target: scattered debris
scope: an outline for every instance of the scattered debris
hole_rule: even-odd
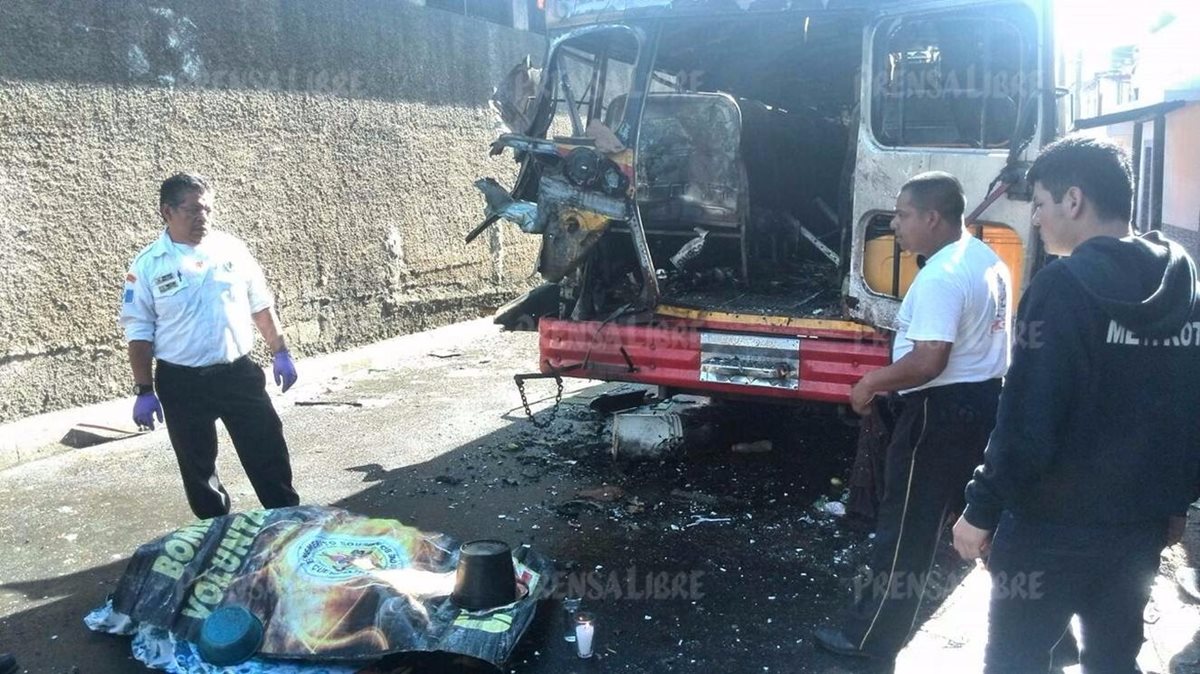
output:
[[[670,261],[675,268],[682,271],[689,263],[698,257],[703,250],[708,235],[708,231],[700,228],[694,228],[698,235],[684,244],[675,254],[670,257]]]
[[[534,68],[529,55],[517,63],[494,89],[489,101],[490,106],[503,126],[511,132],[519,134],[527,133],[533,124],[533,104],[536,100],[542,72],[540,68]]]
[[[640,459],[657,458],[666,452],[679,446],[683,439],[683,424],[680,415],[672,413],[627,413],[614,416],[612,428],[612,454],[614,458]]]
[[[794,222],[793,226],[797,228],[801,235],[820,251],[820,253],[824,256],[836,266],[840,265],[840,255],[834,251],[827,245],[815,234],[807,228],[801,225],[791,215],[785,215]]]
[[[113,441],[125,439],[139,434],[140,432],[120,429],[84,423],[80,423],[71,428],[60,441],[64,445],[74,448],[85,448]]]
[[[435,478],[435,482],[452,486],[455,486],[460,484],[464,481],[460,478],[449,475],[440,475]]]
[[[648,393],[646,389],[624,390],[618,389],[611,392],[600,394],[589,403],[589,407],[593,410],[604,414],[608,414],[637,407],[645,403]]]
[[[576,518],[583,514],[588,512],[597,513],[604,513],[605,507],[597,502],[581,499],[575,499],[564,502],[554,507],[554,512],[558,515],[572,519]]]
[[[429,352],[430,356],[442,359],[457,357],[464,355],[461,352],[452,350],[437,350]]]
[[[541,233],[541,228],[545,225],[538,222],[538,207],[536,203],[513,199],[510,195],[510,191],[498,183],[495,179],[489,177],[476,180],[474,184],[483,194],[486,202],[485,213],[487,217],[484,223],[494,222],[496,218],[502,218],[516,224],[524,233]]]
[[[766,439],[750,442],[740,442],[732,445],[732,451],[735,453],[765,453],[773,450],[772,440]]]
[[[592,120],[588,125],[586,129],[586,136],[594,139],[596,151],[606,154],[613,154],[621,152],[626,149],[625,146],[610,129],[598,120]]]
[[[552,314],[558,311],[560,290],[558,284],[546,283],[507,302],[495,311],[493,322],[511,331],[535,331],[538,317]],[[490,358],[479,361],[481,365],[491,362]]]
[[[688,491],[676,488],[670,492],[670,496],[676,499],[702,505],[708,507],[716,506],[719,502],[719,498],[696,491]]]
[[[730,517],[713,518],[697,515],[692,516],[693,521],[684,527],[692,527],[700,524],[709,523],[729,523],[733,521]]]
[[[620,487],[616,485],[602,485],[602,486],[578,490],[577,497],[590,500],[609,503],[618,501],[625,497],[625,491]]]

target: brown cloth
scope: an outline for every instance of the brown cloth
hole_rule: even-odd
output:
[[[866,528],[872,528],[884,493],[884,483],[886,451],[890,438],[894,418],[885,398],[876,398],[869,413],[861,421],[855,461],[851,472],[847,505],[847,514],[850,519]]]

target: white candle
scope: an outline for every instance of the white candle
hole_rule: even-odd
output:
[[[576,641],[578,654],[580,658],[590,658],[593,654],[593,648],[594,626],[589,617],[581,615],[577,617],[577,622],[575,628]]]

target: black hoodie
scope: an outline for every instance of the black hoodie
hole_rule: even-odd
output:
[[[1001,398],[997,422],[981,465],[967,488],[966,520],[978,528],[994,529],[1004,509],[1020,517],[1061,524],[1101,525],[1147,521],[1183,514],[1200,490],[1200,312],[1195,265],[1179,245],[1153,233],[1134,238],[1095,237],[1078,246],[1071,256],[1048,264],[1034,279],[1020,303],[1011,364]]]

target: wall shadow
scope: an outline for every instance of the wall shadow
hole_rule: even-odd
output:
[[[520,420],[423,463],[394,468],[372,463],[341,468],[362,476],[363,489],[330,505],[370,516],[394,519],[425,530],[444,532],[458,539],[499,538],[515,545],[526,544],[556,562],[555,586],[507,667],[518,672],[610,671],[688,671],[699,661],[715,671],[745,671],[747,661],[778,672],[881,672],[889,669],[830,656],[814,648],[809,632],[846,606],[853,574],[868,550],[864,534],[843,528],[835,518],[820,516],[811,504],[830,493],[830,477],[849,475],[856,431],[833,419],[776,411],[713,425],[705,443],[661,460],[635,464],[614,463],[607,451],[606,419],[582,406],[566,404],[546,432]],[[2,631],[31,671],[106,674],[144,670],[129,658],[129,639],[88,633],[79,621],[113,589],[125,563],[118,561],[64,577],[0,585],[32,599],[44,596],[60,598],[8,616]],[[583,593],[585,607],[597,615],[597,658],[581,661],[562,638],[563,620],[557,599],[569,591]],[[730,452],[733,441],[771,439],[775,449],[759,455]],[[397,660],[394,671],[407,671]]]
[[[399,1],[324,2],[320,0],[241,2],[234,0],[179,0],[153,3],[135,0],[20,0],[0,4],[0,80],[157,88],[169,90],[229,90],[289,93],[479,107],[506,71],[527,54],[540,61],[546,43],[542,36]]]

